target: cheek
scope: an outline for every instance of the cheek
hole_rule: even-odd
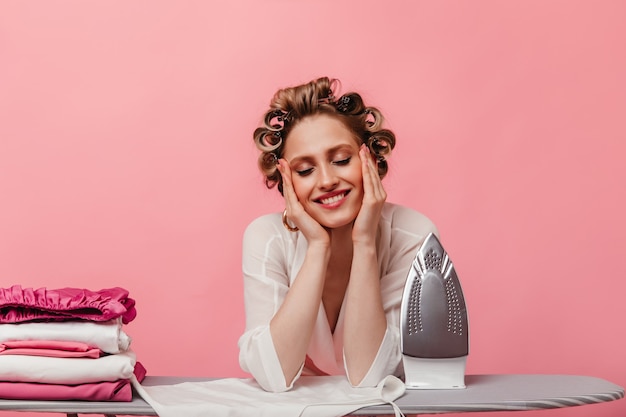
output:
[[[299,201],[301,201],[306,195],[307,194],[306,189],[308,188],[306,184],[306,181],[303,181],[303,178],[299,177],[294,177],[292,180],[293,188],[296,195]]]
[[[356,169],[352,170],[351,175],[350,174],[351,181],[356,187],[361,188],[363,187],[363,178],[361,170],[359,165],[358,169]]]

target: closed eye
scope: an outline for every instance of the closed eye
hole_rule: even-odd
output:
[[[313,172],[314,168],[315,167],[310,167],[310,168],[295,170],[298,176],[304,177],[309,175]],[[339,166],[344,166],[349,164],[351,160],[352,156],[346,158],[334,161],[332,161],[332,164]]]
[[[296,171],[296,172],[298,175],[303,177],[308,175],[312,173],[313,169],[314,168],[307,168],[309,169],[297,170]]]
[[[351,160],[351,157],[350,157],[336,161],[333,161],[333,164],[337,165],[342,166],[349,164]]]

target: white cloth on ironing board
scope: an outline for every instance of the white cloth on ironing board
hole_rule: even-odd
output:
[[[203,382],[186,382],[172,385],[144,386],[133,380],[133,384],[140,395],[155,411],[159,417],[204,417],[208,415],[216,417],[333,417],[346,415],[363,407],[384,404],[392,404],[397,417],[403,415],[393,401],[402,396],[405,390],[405,384],[394,376],[385,377],[376,387],[357,388],[350,385],[345,376],[306,376],[301,378],[290,391],[275,393],[265,391],[252,379],[227,378]]]

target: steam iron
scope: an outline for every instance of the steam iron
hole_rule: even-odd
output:
[[[461,287],[453,265],[446,252],[435,235],[431,233],[426,238],[418,251],[409,271],[402,298],[400,314],[402,357],[405,374],[405,384],[407,389],[465,389],[465,375],[466,361],[469,350],[468,323],[466,307]]]

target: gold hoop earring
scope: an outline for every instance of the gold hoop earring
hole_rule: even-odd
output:
[[[287,211],[286,208],[283,212],[282,217],[282,222],[284,226],[287,230],[291,232],[295,232],[299,231],[299,228],[296,226],[291,226],[288,221],[287,216]]]

